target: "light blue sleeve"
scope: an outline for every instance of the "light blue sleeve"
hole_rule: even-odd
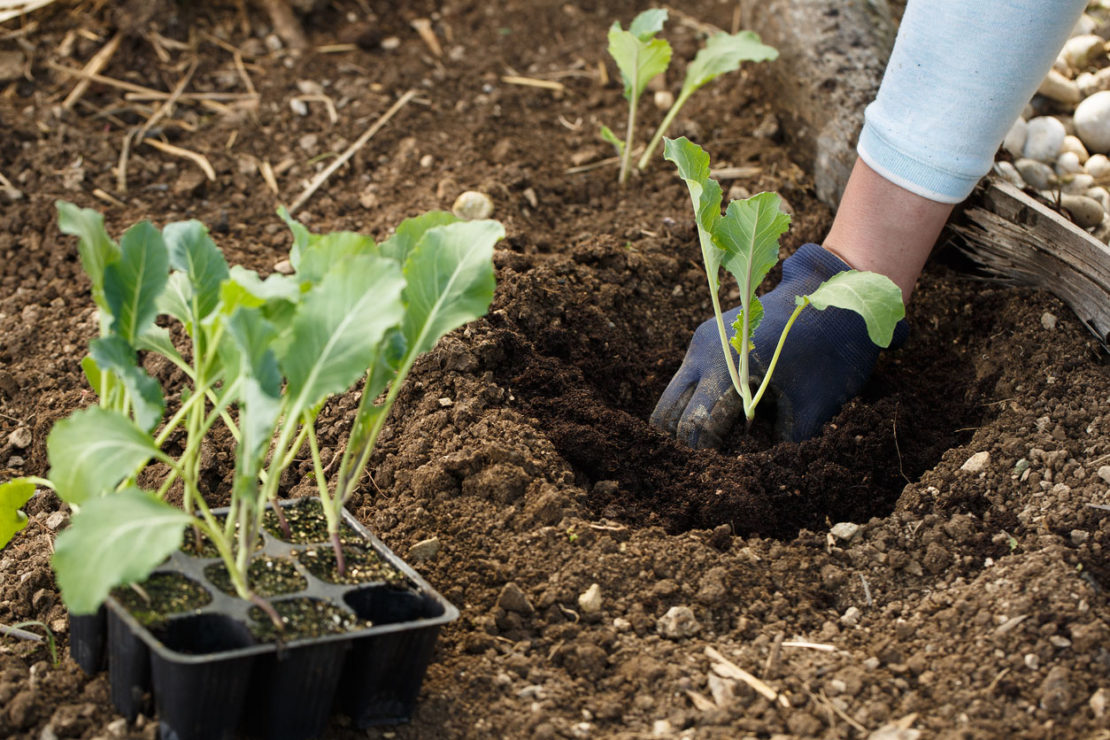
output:
[[[859,157],[883,177],[919,195],[939,202],[958,203],[967,197],[979,179],[988,172],[1001,141],[1043,79],[1086,6],[1085,0],[909,0],[877,97],[867,108],[858,146]]]

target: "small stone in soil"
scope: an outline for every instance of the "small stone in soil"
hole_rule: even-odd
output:
[[[435,536],[417,543],[410,548],[408,555],[408,561],[413,564],[425,562],[433,558],[438,552],[441,546],[440,541]]]
[[[665,637],[672,639],[680,639],[691,636],[700,631],[700,625],[693,612],[688,606],[673,606],[657,621],[657,631]]]
[[[841,522],[836,524],[830,529],[830,533],[838,540],[845,543],[850,542],[859,534],[861,528],[858,524],[850,522]]]

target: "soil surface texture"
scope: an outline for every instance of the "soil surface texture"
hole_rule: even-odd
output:
[[[78,365],[97,322],[73,239],[59,234],[54,203],[59,198],[102,210],[113,236],[136,221],[202,220],[232,262],[269,274],[287,257],[291,236],[275,214],[410,89],[419,92],[295,214],[315,231],[355,229],[383,239],[397,223],[476,189],[489,194],[508,234],[495,254],[498,288],[489,316],[449,335],[414,367],[351,510],[461,610],[462,618],[444,629],[411,724],[366,732],[337,715],[326,738],[710,738],[765,737],[877,738],[1110,737],[1110,564],[1110,378],[1103,349],[1052,295],[974,281],[936,254],[909,307],[910,339],[882,359],[868,388],[810,442],[777,444],[760,424],[722,451],[693,451],[658,434],[646,420],[710,306],[685,187],[662,159],[622,190],[598,126],[622,130],[628,108],[606,48],[606,29],[648,7],[642,2],[581,0],[334,0],[302,19],[310,48],[295,55],[273,34],[265,11],[242,1],[121,3],[61,1],[0,27],[0,69],[0,172],[12,185],[0,189],[0,474],[46,475],[45,439],[54,421],[94,401]],[[690,137],[744,177],[721,182],[726,194],[778,190],[795,213],[783,252],[822,238],[832,216],[815,198],[810,176],[792,162],[763,90],[741,71],[695,93],[670,133]],[[87,676],[67,657],[54,666],[44,645],[5,637],[0,640],[0,736],[15,738],[154,738],[154,717],[128,723],[111,709],[107,676]],[[37,619],[65,645],[69,623],[48,565],[53,538],[70,513],[46,492],[28,503],[31,524],[0,553],[0,625]],[[676,93],[708,26],[732,27],[733,3],[689,0],[665,27],[676,61],[664,88]],[[358,400],[350,394],[329,401],[318,425],[325,464],[341,442]],[[201,463],[216,506],[230,488],[231,452],[215,444]],[[118,46],[80,96],[75,75],[119,33]],[[313,470],[308,452],[283,481],[282,495],[296,497]],[[640,110],[643,142],[662,115],[648,96]],[[173,389],[175,370],[148,361],[147,370]],[[430,18],[439,54],[411,25]],[[168,106],[132,86],[179,94]],[[211,175],[179,149],[203,156]],[[758,691],[737,668],[766,682]]]

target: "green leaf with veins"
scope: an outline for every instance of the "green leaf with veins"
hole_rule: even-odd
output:
[[[293,237],[293,244],[290,250],[290,262],[295,271],[299,269],[301,256],[304,250],[320,237],[311,233],[304,225],[294,219],[283,206],[279,206],[277,210],[278,215],[286,224],[292,233]]]
[[[404,269],[406,282],[404,293],[406,307],[402,329],[407,345],[407,356],[414,357],[431,349],[445,333],[486,314],[496,286],[492,261],[494,245],[504,236],[504,228],[495,220],[478,220],[451,224],[428,230],[409,256]]]
[[[126,390],[134,413],[135,421],[143,431],[151,432],[162,419],[164,410],[164,400],[160,384],[138,365],[135,350],[119,336],[110,336],[91,340],[90,345],[90,355],[100,372],[110,371],[122,384]]]
[[[159,295],[156,302],[157,313],[161,315],[167,315],[182,323],[187,329],[191,336],[193,331],[192,311],[190,305],[192,291],[188,277],[184,272],[175,271],[170,274],[163,290]]]
[[[719,288],[719,269],[723,255],[722,250],[713,243],[713,234],[721,217],[720,212],[722,192],[718,183],[710,178],[710,157],[702,148],[682,137],[676,140],[664,139],[664,157],[676,166],[679,175],[687,184],[695,215],[704,265],[712,292],[716,294]]]
[[[110,496],[91,500],[72,518],[70,526],[57,536],[52,562],[64,602],[71,613],[80,615],[94,613],[114,587],[143,580],[174,551],[180,547],[185,527],[193,518],[180,510],[135,487],[128,487]]]
[[[906,315],[901,291],[895,283],[887,277],[877,273],[855,270],[838,273],[823,283],[811,294],[796,298],[797,305],[807,302],[819,311],[831,306],[855,311],[864,319],[870,340],[880,347],[887,347],[891,344],[896,324]]]
[[[777,264],[779,256],[779,237],[789,228],[790,216],[781,211],[781,199],[777,194],[765,192],[744,200],[730,201],[724,217],[720,219],[713,233],[715,242],[724,252],[720,262],[736,279],[740,289],[742,304],[746,305],[768,272]],[[757,320],[757,316],[753,312],[750,319]]]
[[[130,419],[119,412],[97,407],[90,407],[76,412],[55,424],[47,438],[47,449],[50,468],[49,478],[55,485],[57,494],[67,503],[81,505],[90,499],[110,493],[119,482],[130,475],[159,453],[151,438]]]
[[[764,310],[761,301],[753,295],[749,308],[750,317],[749,322],[749,338],[747,351],[754,349],[754,343],[752,339],[755,330],[763,318]],[[742,346],[744,312],[742,308],[738,313],[731,326],[734,331],[733,335],[730,339],[730,344],[739,354],[745,351]]]
[[[241,436],[236,451],[236,463],[233,485],[235,495],[251,500],[258,493],[258,479],[281,412],[281,373],[272,346],[276,333],[274,327],[264,319],[258,308],[239,308],[227,322],[228,339],[225,351],[233,353],[235,358],[226,364],[232,374],[241,381],[239,420]]]
[[[169,271],[169,257],[162,235],[148,222],[144,221],[128,229],[121,240],[121,253],[119,259],[106,266],[104,274],[104,291],[113,319],[112,329],[130,343],[134,343],[137,338],[154,320],[158,312],[157,301],[167,282]]]
[[[400,297],[405,281],[396,262],[381,256],[357,255],[334,265],[332,270],[304,296],[293,318],[289,334],[283,337],[278,353],[279,363],[288,381],[289,413],[295,416],[332,394],[344,391],[366,372],[372,361],[378,344],[387,330],[399,322],[404,312]]]
[[[228,265],[222,253],[209,236],[207,228],[199,221],[191,220],[168,224],[163,229],[163,238],[168,249],[171,266],[187,276],[190,288],[188,296],[197,300],[197,315],[194,323],[198,324],[216,308],[220,298],[220,285],[229,275]]]
[[[82,209],[71,203],[59,200],[56,203],[60,232],[79,238],[78,250],[82,265],[92,284],[92,295],[95,302],[106,314],[110,309],[104,298],[104,273],[106,266],[120,257],[120,248],[110,238],[105,229],[103,215],[92,209]]]
[[[35,486],[31,481],[19,478],[0,484],[0,548],[4,547],[13,537],[27,525],[29,517],[20,509],[35,494]]]
[[[666,71],[671,59],[672,49],[665,40],[651,38],[655,31],[639,35],[621,29],[619,22],[615,22],[608,32],[609,47],[608,51],[616,62],[622,78],[625,98],[631,102],[639,99],[650,80]]]
[[[334,264],[348,257],[361,254],[378,254],[379,250],[372,238],[355,232],[339,231],[322,235],[315,239],[302,250],[295,277],[299,282],[318,283]]]
[[[161,354],[171,360],[178,367],[185,365],[184,359],[177,350],[172,341],[168,329],[153,324],[147,328],[136,341],[135,348],[141,351],[151,351]]]
[[[427,231],[432,228],[458,222],[459,218],[450,212],[437,210],[426,213],[422,215],[404,220],[396,229],[395,233],[381,244],[381,250],[382,254],[404,265],[409,255]]]

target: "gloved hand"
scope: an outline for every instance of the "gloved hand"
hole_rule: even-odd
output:
[[[809,306],[801,312],[787,337],[768,390],[777,400],[776,435],[791,442],[811,438],[849,400],[858,394],[870,376],[880,350],[868,337],[864,320],[853,311],[831,307],[821,311]],[[697,327],[681,366],[660,398],[649,422],[695,448],[719,448],[735,422],[743,417],[742,402],[731,382],[713,317]],[[830,277],[851,268],[834,254],[813,243],[804,245],[784,262],[781,283],[761,298],[765,314],[753,337],[755,347],[750,357],[754,392],[774,352],[782,330],[796,306],[794,297],[809,294]],[[891,347],[901,346],[909,330],[904,319],[897,325]],[[739,307],[723,313],[730,338]]]

